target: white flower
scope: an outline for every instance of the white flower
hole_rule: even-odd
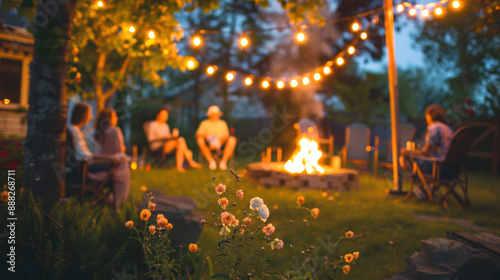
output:
[[[250,202],[250,206],[249,206],[251,210],[257,210],[257,208],[261,206],[264,203],[262,199],[258,197],[253,197],[255,198],[252,198]]]
[[[265,223],[270,214],[269,210],[266,204],[263,204],[259,207],[258,212],[262,221]]]

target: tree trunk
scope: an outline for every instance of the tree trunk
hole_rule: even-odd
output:
[[[66,77],[69,55],[69,39],[71,35],[72,20],[77,0],[72,0],[62,4],[55,3],[59,6],[50,6],[49,1],[39,1],[37,8],[37,15],[33,32],[35,40],[34,55],[30,70],[31,74],[29,96],[28,131],[25,144],[26,148],[26,162],[25,166],[27,178],[26,183],[27,187],[31,187],[33,194],[43,199],[45,209],[50,209],[64,193],[65,182],[64,177],[66,133],[67,105]]]

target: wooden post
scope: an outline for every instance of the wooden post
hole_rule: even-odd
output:
[[[390,98],[391,120],[391,134],[393,161],[393,175],[394,189],[393,193],[402,193],[402,184],[400,176],[400,168],[398,162],[400,152],[399,113],[399,96],[397,84],[397,71],[395,59],[394,27],[393,10],[393,0],[384,0],[385,31],[386,35],[386,44],[388,63],[388,74]]]

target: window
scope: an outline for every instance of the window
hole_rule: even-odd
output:
[[[0,56],[0,100],[9,99],[11,103],[20,103],[21,88],[22,68],[22,60],[17,60],[2,58]]]

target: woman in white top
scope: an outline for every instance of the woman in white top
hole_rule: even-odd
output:
[[[179,136],[179,132],[178,129],[173,129],[172,134],[167,123],[168,117],[168,111],[161,107],[156,114],[156,120],[151,122],[149,125],[148,133],[147,137],[150,144],[150,149],[153,151],[161,150],[162,154],[165,155],[169,154],[175,151],[176,161],[176,167],[178,171],[183,172],[184,170],[183,166],[184,160],[187,160],[189,164],[192,168],[201,168],[201,165],[195,162],[192,157],[192,153],[188,148],[184,138]]]
[[[70,121],[70,125],[68,125],[68,129],[73,139],[74,151],[68,150],[67,153],[72,153],[77,162],[86,161],[89,163],[88,172],[89,177],[98,179],[100,174],[104,171],[109,171],[113,164],[126,164],[126,159],[123,154],[115,154],[111,155],[97,154],[90,152],[86,143],[85,138],[81,130],[91,119],[91,107],[81,101],[74,106]],[[116,183],[116,182],[124,180],[116,174],[113,174],[113,181],[116,192],[119,188]],[[122,202],[120,198],[114,201],[117,207]]]

